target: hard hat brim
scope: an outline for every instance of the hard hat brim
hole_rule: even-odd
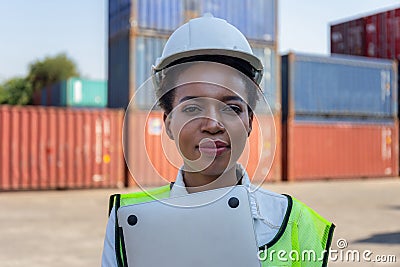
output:
[[[162,70],[174,62],[178,60],[183,58],[203,55],[215,55],[232,57],[241,59],[249,62],[251,66],[259,72],[263,72],[263,66],[261,61],[255,56],[251,54],[239,51],[220,49],[196,49],[198,50],[193,50],[177,53],[162,59],[153,69],[155,73]]]

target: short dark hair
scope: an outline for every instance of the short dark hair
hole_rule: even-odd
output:
[[[249,114],[252,114],[258,100],[258,90],[261,90],[259,86],[254,79],[255,75],[254,68],[246,61],[242,59],[233,57],[215,55],[217,56],[205,55],[203,56],[198,56],[183,58],[172,63],[164,70],[163,77],[156,91],[156,96],[158,100],[158,105],[168,114],[172,111],[176,85],[175,82],[180,74],[182,69],[177,70],[177,68],[173,68],[172,66],[185,63],[194,62],[213,62],[227,65],[239,71],[247,76],[247,78],[243,77],[244,83],[247,89],[248,97],[247,103],[249,112]]]

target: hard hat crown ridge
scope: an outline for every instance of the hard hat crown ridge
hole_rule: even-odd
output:
[[[258,84],[261,80],[263,67],[261,62],[253,53],[249,43],[244,35],[235,27],[222,19],[213,17],[210,13],[206,13],[204,16],[193,19],[184,24],[174,31],[166,43],[161,57],[156,60],[153,70],[155,73],[171,65],[175,62],[180,61],[185,58],[200,56],[222,56],[241,59],[249,63],[255,73],[254,79]]]

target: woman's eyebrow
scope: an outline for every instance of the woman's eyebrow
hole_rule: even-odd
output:
[[[179,103],[181,103],[191,99],[199,98],[199,96],[186,96],[182,98],[179,100]]]
[[[235,101],[239,101],[244,102],[244,101],[241,97],[237,96],[224,96],[222,99],[223,102],[228,101],[233,101],[231,100]]]
[[[232,95],[230,95],[222,97],[221,101],[223,102],[230,101],[237,101],[244,102],[244,101],[241,97]],[[179,100],[179,103],[185,102],[185,101],[198,98],[205,98],[202,96],[185,96]]]

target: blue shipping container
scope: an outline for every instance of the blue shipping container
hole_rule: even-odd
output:
[[[184,1],[182,0],[137,0],[137,21],[139,29],[149,29],[164,32],[172,31],[184,23],[184,11],[183,7]]]
[[[122,32],[126,32],[129,31],[130,27],[131,7],[131,0],[109,0],[109,8],[108,25],[109,37],[112,37]]]
[[[397,76],[397,65],[394,61],[379,59],[370,59],[353,56],[337,56],[333,57],[304,55],[291,53],[282,57],[282,109],[284,117],[298,114],[309,115],[352,116],[397,117],[397,97],[398,93]]]
[[[137,90],[152,76],[152,67],[157,58],[161,55],[164,46],[167,40],[166,38],[152,37],[145,37],[139,36],[135,38],[136,47],[134,52],[135,56],[134,61],[134,71],[135,83],[135,107],[143,109],[151,109],[156,103],[156,99],[154,90]]]
[[[197,6],[198,12],[197,16],[201,16],[205,13],[210,13],[219,18],[225,19],[236,27],[250,40],[266,42],[272,46],[276,40],[276,34],[277,18],[276,14],[277,8],[277,4],[276,0],[203,0],[197,2]]]
[[[127,31],[132,27],[138,27],[139,30],[152,30],[161,33],[170,33],[191,18],[201,16],[205,13],[211,13],[215,16],[226,20],[235,26],[250,40],[265,42],[269,45],[273,45],[276,43],[277,15],[277,0],[137,0],[135,8],[136,18],[132,8],[133,0],[109,0],[109,37],[112,37],[121,32]]]
[[[253,53],[262,61],[264,67],[264,71],[263,78],[260,84],[260,86],[267,101],[270,107],[275,114],[281,107],[280,103],[280,99],[278,94],[277,75],[277,56],[275,50],[269,47],[252,46]]]
[[[192,18],[201,16],[205,13],[211,13],[216,17],[224,19],[238,28],[248,39],[267,43],[270,45],[274,45],[276,41],[277,15],[277,0],[137,0],[136,4],[137,18],[135,18],[138,28],[142,30],[153,30],[162,33],[171,32],[188,20]],[[130,18],[127,18],[122,10],[118,10],[115,14],[121,17],[118,21],[120,22],[116,28],[120,29],[124,29]],[[110,0],[110,13],[111,11],[111,5],[114,0]],[[126,21],[126,23],[121,22],[122,20]]]
[[[109,40],[108,49],[108,107],[113,108],[126,108],[129,102],[129,98],[130,96],[129,92],[130,72],[130,38],[128,34]]]
[[[215,16],[226,20],[240,30],[247,38],[251,40],[268,42],[270,44],[274,44],[276,40],[277,14],[277,0],[201,0],[200,3],[200,15],[209,12]]]

